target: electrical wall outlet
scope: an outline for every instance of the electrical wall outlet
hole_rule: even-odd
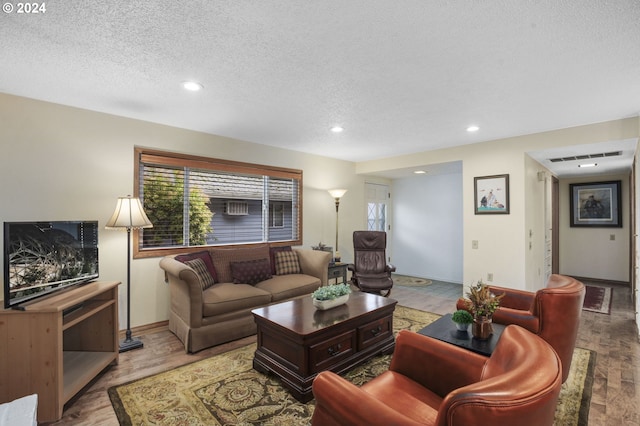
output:
[[[488,282],[492,282],[493,280],[493,273],[487,273],[487,280]]]
[[[478,240],[472,240],[472,249],[478,249]]]

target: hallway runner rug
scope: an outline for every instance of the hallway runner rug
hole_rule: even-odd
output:
[[[605,314],[610,314],[612,299],[612,287],[603,287],[586,285],[585,288],[586,289],[584,302],[583,303],[583,310]]]
[[[110,388],[108,392],[120,425],[309,425],[315,405],[313,400],[305,404],[295,400],[274,376],[259,373],[251,368],[256,345],[252,344],[237,349],[142,379]],[[558,426],[587,425],[594,369],[595,352],[576,347],[569,376],[562,387],[556,413],[554,424]],[[417,331],[437,319],[439,315],[397,305],[394,315],[394,332],[404,329]],[[359,386],[388,369],[391,355],[377,356],[344,376]]]

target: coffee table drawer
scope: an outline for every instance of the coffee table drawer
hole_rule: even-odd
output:
[[[358,350],[362,350],[387,338],[392,334],[392,316],[388,316],[369,323],[358,328]]]
[[[356,335],[355,331],[350,331],[313,346],[309,348],[310,364],[311,373],[327,370],[342,359],[352,355],[356,350]]]

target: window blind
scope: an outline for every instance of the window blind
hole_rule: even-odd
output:
[[[170,153],[136,149],[136,173],[138,196],[142,201],[146,212],[154,227],[138,231],[137,257],[161,256],[173,252],[189,251],[189,248],[216,245],[248,244],[262,242],[286,242],[293,245],[301,243],[301,201],[302,171]],[[232,201],[247,203],[247,215],[225,215],[227,204]]]

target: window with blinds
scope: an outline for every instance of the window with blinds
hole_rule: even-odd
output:
[[[301,245],[301,204],[302,170],[296,170],[140,149],[136,149],[136,194],[142,201],[147,215],[153,224],[153,228],[139,230],[134,256],[139,257],[161,256],[187,251],[193,247],[217,245],[249,244],[263,242],[281,242],[293,245]]]

